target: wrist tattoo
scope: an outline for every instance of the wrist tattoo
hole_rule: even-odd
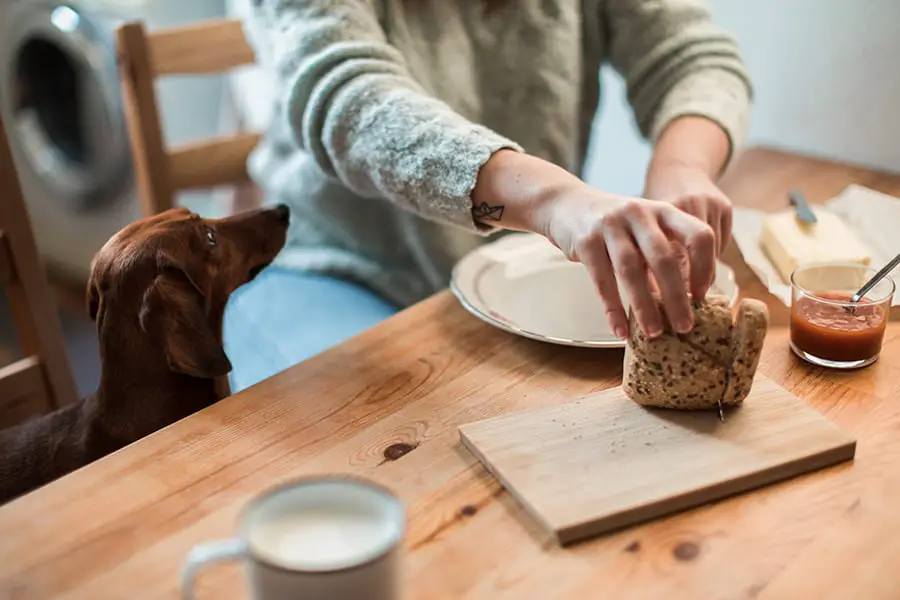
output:
[[[472,211],[473,218],[477,221],[500,221],[504,211],[504,205],[492,206],[484,202],[481,203],[473,206]]]

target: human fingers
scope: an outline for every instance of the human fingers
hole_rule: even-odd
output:
[[[633,313],[642,331],[649,337],[655,337],[662,333],[662,321],[657,304],[651,293],[647,270],[647,264],[644,257],[632,238],[621,217],[607,214],[604,238],[611,263],[620,283],[628,296]]]
[[[719,251],[719,242],[721,234],[721,212],[717,202],[705,195],[691,195],[679,199],[674,204],[683,211],[695,217],[699,220],[706,223],[712,228],[716,243],[714,246],[718,256]]]
[[[688,258],[686,251],[680,243],[672,244],[676,250],[677,257],[679,265],[679,270],[682,280],[686,282],[689,281],[690,272]],[[660,290],[656,282],[651,269],[648,265],[647,269],[648,277],[650,283],[651,291],[654,295],[659,295]]]
[[[724,252],[730,241],[733,224],[733,213],[731,203],[724,203],[724,205],[720,211],[719,223],[720,222],[718,238],[719,242],[719,252],[720,256]]]
[[[703,299],[712,283],[715,268],[716,254],[716,239],[712,228],[706,223],[672,206],[660,206],[659,211],[660,225],[676,239],[687,251],[690,270],[689,280],[690,292],[695,300]]]
[[[620,339],[626,339],[628,334],[628,321],[621,297],[615,272],[603,236],[598,236],[590,246],[582,252],[586,255],[578,259],[586,267],[593,281],[604,304],[607,319],[614,334]]]
[[[651,269],[648,264],[646,268],[647,277],[652,294],[657,295],[659,294],[659,287],[655,280]]]
[[[663,307],[672,326],[678,333],[685,333],[693,327],[693,317],[684,276],[681,267],[677,245],[670,241],[656,219],[654,215],[649,214],[637,217],[630,221],[631,234],[640,249],[658,287]]]

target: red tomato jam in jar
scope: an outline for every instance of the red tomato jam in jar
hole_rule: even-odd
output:
[[[827,300],[843,303],[851,301],[852,294],[841,292],[819,293],[815,296],[799,295],[794,297],[791,308],[790,331],[791,342],[795,349],[819,359],[839,363],[869,363],[879,355],[885,334],[888,314],[886,306],[863,298],[851,308],[843,304],[831,303]]]

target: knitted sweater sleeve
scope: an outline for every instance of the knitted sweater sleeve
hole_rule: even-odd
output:
[[[655,143],[668,123],[680,116],[697,115],[709,118],[721,126],[728,136],[731,148],[730,159],[735,149],[743,143],[746,133],[752,85],[734,39],[714,23],[707,2],[703,0],[602,0],[599,18],[609,37],[609,54],[612,65],[625,79],[628,99],[634,111],[637,124],[641,134]]]
[[[306,150],[325,173],[337,179],[360,197],[385,198],[428,219],[453,224],[484,235],[491,229],[473,220],[471,194],[481,167],[498,149],[507,148],[523,151],[516,143],[483,126],[463,118],[444,103],[428,94],[411,76],[401,53],[389,44],[380,23],[375,0],[255,0],[246,30],[260,60],[274,75],[288,127],[294,142]]]

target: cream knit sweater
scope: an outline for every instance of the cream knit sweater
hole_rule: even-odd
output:
[[[480,167],[500,148],[511,148],[545,158],[579,175],[599,97],[599,67],[607,61],[623,75],[639,129],[651,141],[672,118],[686,114],[705,115],[722,125],[736,148],[745,134],[751,87],[734,40],[712,22],[706,4],[699,0],[508,0],[489,10],[483,0],[255,0],[245,29],[261,64],[276,81],[272,125],[251,159],[250,170],[271,201],[289,203],[293,212],[289,243],[277,262],[290,268],[335,274],[355,279],[403,307],[447,286],[451,267],[462,255],[488,239],[490,233],[472,220],[470,194]]]

